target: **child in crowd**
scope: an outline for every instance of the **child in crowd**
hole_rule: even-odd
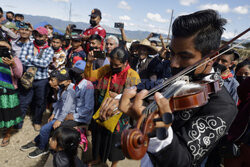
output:
[[[47,149],[47,145],[49,140],[50,133],[52,129],[55,129],[61,125],[61,123],[70,112],[74,112],[75,110],[75,92],[73,89],[73,85],[71,82],[70,76],[67,70],[65,69],[61,69],[63,70],[59,71],[55,74],[56,78],[58,81],[59,90],[57,94],[57,102],[55,102],[53,106],[54,108],[53,112],[51,116],[48,120],[48,123],[43,126],[40,131],[40,134],[32,141],[27,144],[22,146],[20,150],[24,151],[28,150],[33,147],[38,147],[33,152],[29,153],[28,157],[31,158],[35,158],[47,153],[48,153]],[[53,80],[55,79],[54,77]]]
[[[52,137],[51,137],[49,142],[50,148],[51,149],[56,152],[53,155],[53,166],[56,167],[86,167],[86,166],[77,156],[77,149],[81,139],[80,137],[80,133],[76,130],[74,128],[66,127],[63,126],[56,129]]]

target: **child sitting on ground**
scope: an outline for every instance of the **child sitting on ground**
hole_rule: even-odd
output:
[[[61,70],[56,73],[54,79],[52,76],[51,80],[55,80],[56,77],[58,81],[59,90],[57,94],[57,102],[54,103],[53,108],[54,108],[53,112],[51,116],[48,120],[48,123],[43,126],[40,131],[40,134],[32,141],[25,145],[21,146],[21,150],[24,151],[31,149],[29,148],[38,147],[33,152],[29,153],[28,157],[31,158],[35,158],[45,154],[48,153],[47,145],[49,140],[51,130],[54,128],[55,129],[60,126],[62,122],[68,114],[75,111],[75,92],[73,88],[73,84],[71,82],[70,76],[68,72],[68,70],[64,69]]]
[[[49,143],[50,147],[53,151],[55,151],[53,155],[53,166],[56,167],[86,167],[86,166],[77,156],[77,149],[81,139],[80,138],[80,133],[76,130],[74,128],[66,127],[63,126],[56,129],[53,135],[50,139]]]

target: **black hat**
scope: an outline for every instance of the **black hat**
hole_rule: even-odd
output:
[[[68,69],[63,69],[55,73],[55,76],[58,80],[60,82],[67,80],[71,80]]]
[[[100,18],[102,18],[101,13],[101,11],[100,10],[95,8],[95,10],[94,8],[91,12],[91,15],[88,16],[92,16],[95,17],[100,16]]]

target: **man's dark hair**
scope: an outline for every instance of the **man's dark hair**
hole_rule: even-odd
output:
[[[235,50],[232,49],[228,50],[230,47],[229,46],[226,46],[225,48],[220,50],[219,53],[223,53],[223,55],[230,55],[230,60],[233,61],[235,60]],[[227,49],[228,51],[226,51]],[[224,51],[225,53],[223,53]],[[226,52],[225,51],[226,51]]]
[[[213,50],[214,50],[218,49],[220,44],[221,38],[224,28],[223,26],[227,23],[226,19],[220,17],[220,15],[215,11],[211,9],[207,9],[209,10],[203,10],[187,15],[180,16],[176,19],[175,20],[172,27],[172,33],[174,38],[183,37],[190,37],[194,35],[195,35],[194,41],[195,49],[201,52],[203,57],[204,56],[208,54]]]
[[[0,13],[3,14],[3,11],[1,7],[0,8]]]
[[[242,67],[247,66],[248,66],[249,69],[250,67],[250,61],[246,59],[247,60],[245,60],[237,65],[235,71],[235,75]]]
[[[15,14],[15,19],[17,17],[24,18],[24,15],[20,14]]]
[[[8,14],[10,14],[14,17],[15,14],[11,11],[6,12],[6,16]]]
[[[61,35],[53,35],[52,40],[55,39],[59,39],[61,42],[65,39],[62,38],[65,38]]]
[[[125,47],[117,47],[111,51],[110,56],[111,59],[115,59],[114,58],[118,60],[122,63],[124,64],[127,60],[128,62],[129,53],[123,48]]]
[[[150,43],[155,43],[157,46],[157,41],[155,40],[151,40]]]
[[[91,35],[89,39],[89,41],[94,40],[96,40],[100,42],[101,44],[102,39],[100,35],[96,34],[92,35]]]

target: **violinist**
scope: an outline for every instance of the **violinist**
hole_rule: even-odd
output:
[[[171,126],[168,126],[162,122],[156,122],[154,127],[164,129],[162,133],[166,134],[164,139],[160,140],[156,137],[150,138],[147,153],[143,158],[141,162],[142,167],[147,166],[176,167],[199,166],[204,159],[208,156],[211,151],[222,137],[226,134],[236,115],[237,111],[235,103],[227,91],[223,85],[221,90],[216,93],[211,93],[207,104],[197,108],[174,112],[170,109],[169,100],[165,98],[159,93],[155,93],[155,99],[159,109],[158,117],[162,117],[166,113],[175,116]],[[172,28],[172,38],[170,46],[171,54],[171,64],[172,74],[174,75],[185,68],[194,64],[200,60],[206,55],[218,49],[220,44],[221,38],[226,20],[220,17],[216,11],[212,10],[203,10],[187,15],[179,16],[174,22]],[[119,110],[129,115],[136,120],[139,119],[145,106],[143,106],[143,99],[149,93],[146,89],[136,94],[136,88],[125,89],[119,104]],[[214,77],[213,61],[209,61],[188,74],[191,79],[196,80],[206,80],[212,81]],[[117,99],[109,102],[109,107],[102,111],[109,113],[114,109],[117,104]]]

